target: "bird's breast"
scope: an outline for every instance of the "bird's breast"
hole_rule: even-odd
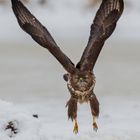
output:
[[[88,102],[92,92],[91,91],[93,90],[94,86],[93,84],[89,89],[84,91],[76,90],[72,87],[70,83],[68,81],[67,85],[69,90],[72,97],[78,99],[76,100],[80,103]]]

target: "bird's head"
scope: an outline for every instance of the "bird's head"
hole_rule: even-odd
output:
[[[94,74],[90,72],[77,70],[75,73],[71,74],[64,75],[64,79],[69,82],[67,83],[70,84],[73,89],[77,91],[82,91],[80,92],[88,91],[91,87],[95,87],[92,85],[95,85],[95,78]]]

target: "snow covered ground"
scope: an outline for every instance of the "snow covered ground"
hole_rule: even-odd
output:
[[[139,140],[140,136],[140,86],[139,87],[140,79],[140,67],[139,63],[140,57],[139,53],[140,51],[140,43],[139,39],[140,35],[140,20],[138,12],[139,8],[138,4],[134,4],[134,9],[125,8],[125,12],[118,24],[116,31],[106,43],[99,58],[94,71],[97,81],[95,89],[95,93],[99,99],[101,111],[98,121],[99,129],[97,133],[92,130],[92,119],[89,106],[88,104],[80,105],[78,112],[79,131],[78,136],[72,133],[73,123],[67,119],[67,108],[64,107],[69,98],[69,94],[67,90],[65,81],[61,78],[65,72],[60,65],[45,49],[41,48],[28,37],[18,26],[10,7],[0,7],[0,15],[1,19],[0,24],[0,92],[0,140],[73,140]],[[53,1],[51,5],[48,9],[35,5],[34,3],[28,6],[35,14],[48,28],[62,49],[74,62],[78,61],[85,46],[88,38],[89,31],[89,27],[93,18],[93,13],[83,9],[82,4],[80,5],[75,0],[68,1],[68,3],[58,0],[54,5]],[[13,135],[10,133],[10,129],[6,129],[7,125],[12,121],[17,129],[17,134]],[[38,114],[38,119],[32,116]],[[63,21],[69,17],[69,20]],[[71,6],[74,9],[71,11]]]
[[[18,130],[16,135],[13,135],[13,140],[71,140],[93,140],[91,139],[100,140],[139,140],[140,134],[139,124],[140,120],[140,115],[139,111],[140,107],[139,99],[136,97],[130,96],[132,97],[126,97],[120,96],[114,97],[115,96],[111,97],[103,98],[99,101],[101,101],[101,114],[99,120],[98,118],[99,129],[97,133],[92,130],[92,123],[89,109],[86,105],[82,105],[79,110],[79,125],[80,129],[77,135],[73,134],[72,129],[72,123],[66,119],[66,109],[64,108],[65,100],[61,99],[55,100],[57,99],[49,99],[44,102],[25,103],[20,105],[9,103],[0,100],[0,112],[1,116],[0,123],[0,140],[10,140],[9,135],[12,135],[7,129],[5,132],[5,126],[8,124],[6,123],[12,121],[15,123]],[[36,113],[39,115],[38,119],[31,116]]]
[[[65,81],[62,79],[62,75],[65,73],[57,61],[45,50],[38,47],[34,43],[29,46],[20,45],[18,46],[14,45],[9,46],[1,45],[0,50],[0,93],[0,140],[9,140],[11,135],[9,131],[5,129],[9,122],[14,122],[18,133],[14,135],[12,139],[17,140],[86,140],[93,140],[91,139],[100,140],[139,140],[140,134],[140,128],[139,124],[140,120],[140,98],[139,91],[140,93],[139,82],[140,69],[139,62],[140,58],[139,53],[139,44],[128,44],[123,43],[117,44],[113,41],[108,41],[100,56],[97,64],[95,68],[96,79],[97,81],[95,91],[96,94],[99,99],[101,111],[99,119],[98,118],[99,129],[97,133],[92,130],[92,119],[89,106],[90,105],[86,104],[79,106],[78,116],[79,126],[79,131],[78,135],[73,134],[73,123],[67,119],[67,108],[65,108],[66,101],[69,99],[69,94],[67,90]],[[81,47],[68,47],[66,52],[74,61],[78,60],[80,54],[78,52]],[[34,118],[32,114],[37,114],[39,118]],[[134,45],[132,50],[131,45]]]

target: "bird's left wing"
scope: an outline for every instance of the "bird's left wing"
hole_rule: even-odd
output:
[[[123,0],[103,0],[99,9],[96,14],[95,18],[92,25],[91,26],[91,30],[89,39],[87,47],[85,49],[80,61],[77,65],[77,68],[79,68],[82,70],[87,71],[85,70],[92,71],[93,69],[99,54],[104,44],[104,43],[108,37],[112,34],[116,26],[116,24],[121,15],[123,11],[124,5]]]
[[[75,69],[73,64],[69,58],[63,53],[57,45],[52,37],[46,28],[33,16],[30,12],[20,1],[21,0],[11,0],[12,4],[12,8],[16,17],[21,28],[26,32],[39,44],[43,47],[49,50],[62,65],[65,69],[67,71],[70,73],[72,73]]]

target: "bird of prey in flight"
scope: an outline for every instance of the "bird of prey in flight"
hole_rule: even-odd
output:
[[[79,62],[75,65],[73,63],[61,50],[56,43],[49,32],[23,4],[20,0],[11,0],[12,4],[13,11],[21,28],[32,37],[34,41],[35,41],[41,46],[49,50],[49,51],[61,64],[67,72],[64,76],[63,75],[65,81],[67,82],[67,86],[71,96],[69,100],[66,105],[68,108],[68,118],[70,118],[73,122],[74,120],[74,130],[73,128],[74,133],[78,133],[77,110],[77,103],[80,103],[89,102],[91,110],[91,113],[93,117],[93,129],[96,130],[98,129],[97,122],[96,124],[96,119],[99,115],[99,103],[97,98],[93,91],[94,90],[95,82],[95,76],[93,72],[93,69],[100,52],[105,42],[111,35],[115,29],[117,22],[119,19],[122,13],[124,8],[124,4],[123,0],[102,0],[102,2],[98,10],[91,26],[91,29],[89,39],[86,47],[83,53]]]

